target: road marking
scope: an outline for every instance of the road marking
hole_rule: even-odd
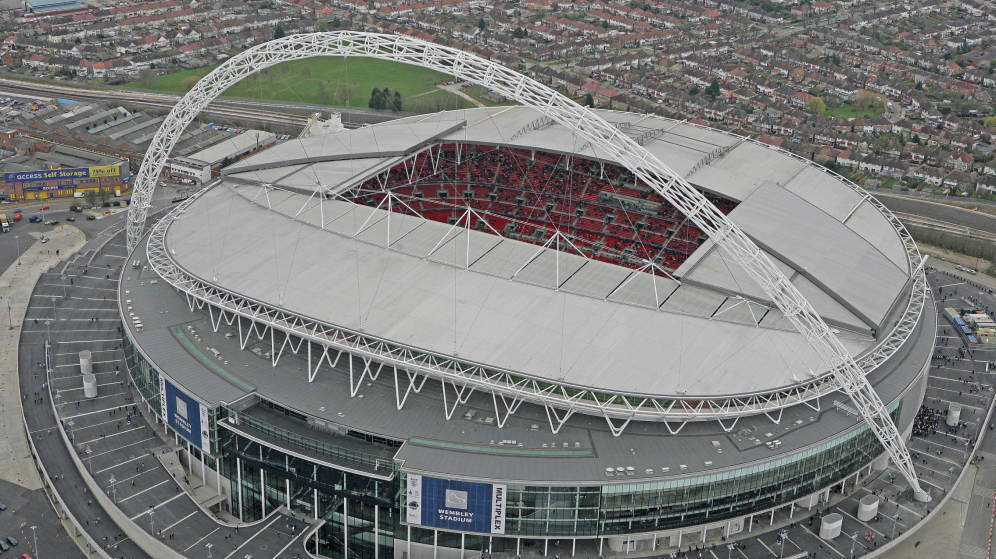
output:
[[[219,530],[221,527],[217,527],[207,534],[203,536],[197,540],[192,544],[183,550],[185,553],[195,546],[205,539],[209,537]]]
[[[124,449],[130,446],[134,446],[151,440],[155,440],[157,438],[155,436],[147,438],[113,449],[83,457],[83,460],[91,460],[96,457],[104,455]]]
[[[301,539],[307,531],[307,526],[305,526],[300,533],[291,538],[291,540],[273,556],[273,559],[277,559],[281,554],[297,541]],[[708,551],[713,555],[714,559],[719,559],[711,549]]]
[[[118,363],[121,361],[118,359],[114,359],[112,360],[96,361],[92,361],[93,365],[99,364],[114,363]],[[59,365],[55,365],[56,368],[69,367],[78,367],[80,363],[76,362],[78,363],[74,363]]]
[[[229,559],[234,555],[243,547],[251,541],[257,536],[261,533],[267,529],[281,517],[281,515],[274,515],[274,518],[267,524],[263,528],[256,532],[245,541],[228,554],[224,559]]]
[[[173,528],[191,517],[201,512],[197,509],[192,512],[188,515],[174,523],[166,527],[161,529],[161,532],[164,532]]]
[[[142,459],[146,457],[152,457],[152,453],[146,453],[141,455],[140,455],[104,468],[104,469],[93,472],[94,475],[99,474],[118,467],[122,465]],[[149,472],[154,470],[150,469]]]
[[[842,558],[845,558],[845,555],[836,549],[830,542],[826,542],[821,538],[814,532],[806,526],[801,523],[799,525],[805,530],[814,536],[818,541],[822,543],[826,543],[826,548],[832,551]]]
[[[848,513],[838,506],[839,507],[835,507],[839,512],[855,521],[883,537],[886,536],[881,532],[868,524],[867,523]]]
[[[127,404],[123,406],[116,406],[109,408],[76,414],[71,416],[62,417],[61,419],[66,421],[85,416],[100,413],[116,410],[120,408],[126,408],[131,406],[133,404]]]
[[[779,556],[778,555],[758,537],[759,538],[755,538],[759,543],[775,557]]]
[[[86,441],[75,443],[78,445],[84,445],[111,438],[111,437],[125,434],[131,432],[139,430],[144,428],[143,426],[139,426],[134,428],[121,431],[116,431],[110,434]]]
[[[185,496],[185,493],[181,492],[173,497],[154,506],[149,509],[142,512],[131,518],[133,521],[142,516],[147,515],[151,512],[181,497]],[[119,501],[119,503],[132,498],[133,497],[146,492],[171,481],[170,478],[158,484],[131,496],[123,500]]]

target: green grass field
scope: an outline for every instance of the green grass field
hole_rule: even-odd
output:
[[[283,63],[253,75],[234,85],[226,91],[225,96],[305,103],[333,106],[367,107],[372,89],[385,87],[402,94],[404,112],[427,112],[471,107],[469,102],[453,94],[437,89],[436,85],[452,79],[450,76],[416,66],[367,58],[339,58],[323,57]],[[184,93],[215,67],[204,67],[132,82],[125,86],[177,93]]]
[[[828,108],[826,115],[844,119],[857,118],[875,118],[881,116],[884,111],[884,106],[859,106],[858,104],[846,103],[833,108]]]

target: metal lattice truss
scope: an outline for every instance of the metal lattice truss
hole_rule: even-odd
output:
[[[153,192],[166,160],[187,125],[222,92],[249,75],[282,62],[320,56],[350,56],[371,57],[416,65],[453,75],[526,105],[604,150],[613,159],[662,196],[711,238],[727,258],[742,267],[819,355],[831,374],[825,379],[847,394],[920,499],[930,498],[920,487],[909,451],[880,398],[866,378],[863,370],[804,296],[753,241],[686,180],[615,126],[554,90],[508,68],[463,51],[409,37],[359,32],[338,31],[288,36],[253,47],[233,57],[203,78],[174,106],[153,139],[138,174],[128,218],[128,249],[134,249],[141,238]],[[291,327],[298,318],[273,316],[269,320]],[[910,274],[923,273],[919,268],[912,268]],[[366,350],[358,346],[355,351],[362,355]]]

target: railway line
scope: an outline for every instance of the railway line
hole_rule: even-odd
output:
[[[996,243],[996,234],[981,230],[945,221],[913,214],[900,212],[892,212],[907,225],[922,227],[973,239],[983,240]]]
[[[118,102],[159,109],[170,109],[181,97],[173,94],[117,89],[100,89],[82,88],[26,82],[4,78],[0,78],[0,90],[23,96],[42,98],[64,98],[76,100],[97,101],[114,100]],[[204,112],[210,116],[243,120],[251,120],[269,124],[297,127],[305,124],[309,115],[317,110],[314,106],[275,102],[220,99],[211,103]],[[386,115],[357,111],[344,111],[342,115],[343,123],[348,127],[356,127],[392,119],[396,115]]]

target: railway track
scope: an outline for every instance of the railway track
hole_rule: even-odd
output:
[[[898,217],[907,225],[917,226],[944,232],[964,237],[992,242],[996,243],[996,234],[940,220],[907,213],[893,212]]]
[[[93,89],[34,83],[0,78],[0,90],[25,96],[50,99],[57,98],[105,102],[109,100],[160,109],[170,109],[181,97],[173,94],[111,89]],[[203,112],[208,115],[296,127],[303,126],[315,107],[285,103],[223,99],[217,99]],[[394,116],[359,112],[348,112],[342,114],[344,124],[353,127],[388,120]]]

